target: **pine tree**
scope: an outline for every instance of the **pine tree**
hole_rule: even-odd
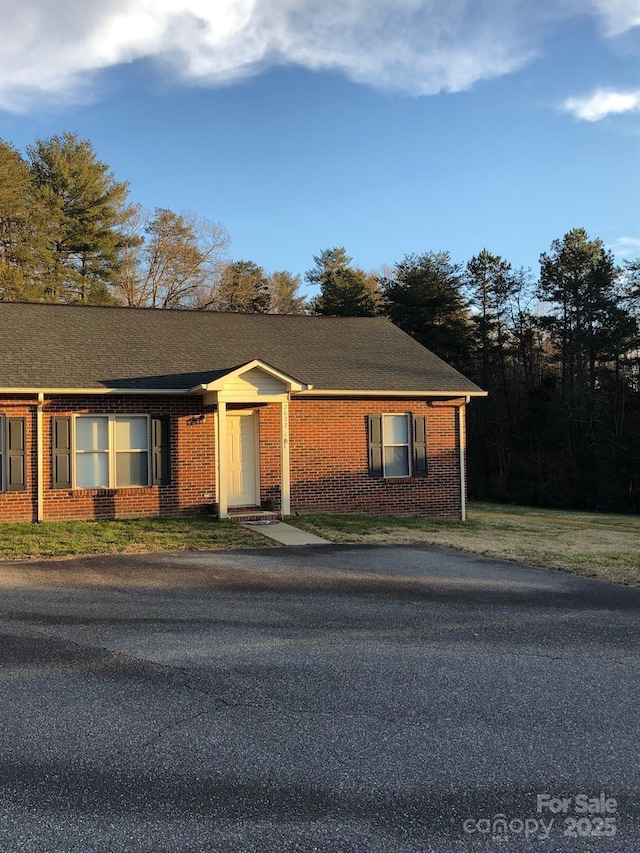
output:
[[[52,249],[54,257],[54,268],[48,275],[46,295],[51,301],[76,302],[107,302],[113,299],[109,289],[116,281],[126,243],[123,228],[134,213],[134,208],[127,205],[128,184],[116,181],[107,164],[99,161],[89,141],[80,141],[75,133],[66,132],[46,140],[38,140],[28,148],[31,173],[43,199],[53,234]]]
[[[315,267],[306,274],[307,281],[312,284],[319,284],[321,289],[320,294],[312,303],[312,310],[317,314],[336,316],[375,316],[378,312],[378,300],[376,290],[376,283],[371,281],[363,270],[351,266],[351,258],[347,256],[344,247],[335,247],[324,251],[318,256],[314,256]]]
[[[228,264],[222,269],[215,298],[212,303],[212,307],[216,310],[243,313],[268,313],[270,303],[269,284],[268,279],[263,269],[251,261],[237,261]]]
[[[287,270],[273,272],[269,277],[270,313],[285,314],[300,314],[305,313],[306,305],[305,297],[297,294],[301,284],[301,275],[294,275]]]
[[[50,249],[49,221],[27,165],[16,149],[0,140],[0,301],[37,301],[44,298],[44,278],[54,265]]]
[[[453,263],[448,252],[429,252],[421,255],[411,254],[395,265],[392,276],[381,279],[386,314],[395,324],[438,355],[461,370],[467,369],[472,345],[471,327],[466,302],[462,292],[463,280],[460,265]]]

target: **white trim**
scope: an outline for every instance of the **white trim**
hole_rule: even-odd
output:
[[[215,462],[214,466],[215,492],[215,500],[219,513],[220,503],[220,494],[219,483],[220,479],[219,474],[219,412],[217,407],[214,413],[214,452]]]
[[[294,397],[321,397],[325,396],[348,397],[392,398],[409,399],[434,397],[457,398],[474,396],[481,397],[489,396],[487,391],[434,391],[424,390],[420,391],[412,390],[399,391],[383,390],[335,390],[329,389],[323,390],[315,388],[313,390],[296,392]]]
[[[175,396],[204,395],[215,390],[211,386],[201,385],[190,389],[104,388],[39,387],[35,386],[25,387],[0,387],[0,394],[9,395],[34,395],[40,393],[47,395],[94,395],[151,396]],[[392,397],[408,399],[436,397],[450,398],[471,397],[486,397],[489,393],[481,390],[477,391],[382,390],[376,389],[361,390],[347,389],[318,389],[311,385],[303,385],[300,390],[292,390],[291,393],[297,397],[370,397]],[[266,402],[279,402],[282,396],[271,395],[274,397],[264,396],[255,399]]]
[[[218,515],[219,519],[228,519],[227,486],[226,457],[227,453],[226,406],[225,401],[218,401],[218,419],[217,423],[215,448],[217,463],[217,483],[218,505]]]
[[[284,400],[281,404],[280,430],[281,434],[281,515],[284,517],[290,516],[291,512],[290,499],[290,454],[289,431],[289,402]]]
[[[37,490],[36,522],[42,522],[44,519],[44,444],[43,413],[44,395],[41,391],[38,395],[36,415],[36,466]]]
[[[81,491],[106,489],[110,490],[125,489],[136,489],[151,488],[151,476],[152,454],[150,430],[150,415],[142,413],[83,413],[72,415],[73,427],[71,444],[72,462],[72,489]],[[108,465],[108,484],[99,486],[83,486],[77,484],[77,455],[94,452],[106,453]],[[103,418],[107,420],[107,451],[78,451],[76,444],[77,431],[76,426],[78,419]],[[123,485],[117,483],[117,458],[119,452],[133,452],[146,453],[147,459],[147,483]],[[146,423],[146,449],[135,450],[127,449],[118,450],[116,438],[116,421],[133,418],[144,419]]]
[[[226,373],[210,383],[206,383],[195,386],[188,392],[192,394],[201,394],[205,392],[218,391],[223,391],[224,387],[230,379],[236,378],[241,376],[245,373],[257,368],[269,375],[290,386],[290,391],[298,391],[313,388],[313,386],[305,384],[281,372],[259,359],[255,359]]]
[[[223,401],[228,404],[233,404],[238,403],[242,404],[275,403],[281,402],[288,398],[288,394],[284,393],[267,395],[252,395],[246,392],[239,394],[226,394],[222,392],[206,392],[203,396],[203,406],[215,406],[219,401]]]
[[[461,521],[466,521],[466,458],[465,423],[466,403],[458,407],[459,450],[460,468],[460,485],[461,507]]]
[[[5,448],[6,441],[5,437],[6,425],[6,416],[3,412],[0,416],[0,493],[4,493],[6,490],[6,457]]]
[[[390,479],[411,478],[412,474],[412,464],[411,451],[412,447],[411,434],[412,419],[410,413],[402,412],[384,412],[381,416],[382,420],[381,425],[382,470],[384,479]],[[407,447],[407,473],[403,474],[387,475],[385,468],[385,447]],[[391,417],[404,417],[407,429],[407,442],[400,444],[388,442],[385,441],[385,419]]]
[[[189,390],[163,389],[138,389],[98,388],[72,388],[66,387],[62,388],[52,387],[0,387],[0,394],[10,395],[17,394],[22,395],[26,394],[33,395],[41,393],[48,395],[115,395],[134,396],[138,395],[145,396],[153,395],[162,396],[185,396],[189,394]]]

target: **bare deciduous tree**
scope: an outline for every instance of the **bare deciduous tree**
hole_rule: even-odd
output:
[[[223,261],[223,255],[229,243],[228,233],[222,225],[191,214],[177,214],[168,209],[157,208],[151,217],[139,211],[128,237],[130,244],[126,252],[116,290],[118,298],[130,307],[179,308],[207,309],[213,306]]]

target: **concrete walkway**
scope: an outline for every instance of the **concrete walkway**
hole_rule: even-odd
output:
[[[329,541],[313,534],[282,522],[278,522],[266,524],[253,524],[249,522],[242,522],[243,526],[247,527],[272,539],[286,546],[313,545],[331,544]]]

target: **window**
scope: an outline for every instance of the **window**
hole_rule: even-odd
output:
[[[427,477],[427,469],[426,416],[390,413],[381,415],[372,415],[368,416],[369,442],[369,475],[376,478],[392,478]]]
[[[24,491],[26,487],[25,434],[25,419],[18,417],[7,417],[0,415],[0,491]]]
[[[52,446],[52,462],[51,483],[53,489],[80,489],[161,486],[170,484],[170,418],[166,416],[126,415],[65,415],[53,417],[51,426]]]
[[[383,477],[406,477],[410,476],[409,451],[409,431],[408,416],[403,414],[383,415],[382,420]]]
[[[74,457],[75,467],[75,486],[82,489],[101,488],[111,488],[149,485],[149,420],[147,416],[83,416],[75,417]]]

